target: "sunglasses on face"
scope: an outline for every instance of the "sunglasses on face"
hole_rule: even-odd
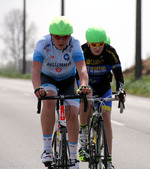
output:
[[[60,40],[62,38],[64,40],[68,39],[70,36],[70,35],[61,36],[59,35],[52,35],[56,38],[54,39]]]
[[[96,46],[103,47],[105,43],[106,42],[102,42],[98,43],[89,43],[90,45],[91,46],[95,48],[98,47]]]

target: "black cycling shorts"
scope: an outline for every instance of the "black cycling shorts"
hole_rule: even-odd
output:
[[[76,92],[78,88],[75,76],[69,78],[61,81],[57,81],[48,76],[43,74],[42,72],[41,74],[41,86],[45,88],[47,90],[52,90],[57,91],[57,94],[62,95],[75,95],[78,93]]]

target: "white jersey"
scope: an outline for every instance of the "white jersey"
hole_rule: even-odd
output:
[[[68,42],[68,44],[66,48],[62,50],[57,49],[53,43],[51,39],[50,33],[38,41],[33,55],[33,61],[38,61],[42,63],[42,73],[58,81],[64,80],[72,76],[75,76],[76,72],[76,70],[75,63],[84,59],[83,53],[80,44],[80,42],[71,36]]]

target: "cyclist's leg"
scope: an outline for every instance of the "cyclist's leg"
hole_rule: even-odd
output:
[[[88,102],[88,107],[87,112],[84,112],[84,104],[82,101],[80,104],[80,125],[79,140],[81,146],[79,150],[79,160],[83,162],[88,161],[88,157],[86,153],[87,149],[88,137],[88,131],[89,121],[92,115],[92,111],[93,107],[92,102]],[[92,96],[92,92],[93,93],[92,91],[88,96]],[[91,88],[92,90],[92,86],[90,86]]]
[[[112,102],[104,102],[105,104],[106,105],[102,106],[103,112],[103,119],[105,124],[106,134],[108,146],[110,155],[108,157],[108,162],[112,163],[112,132],[111,117],[111,112]],[[112,97],[112,92],[110,88],[102,97]]]
[[[88,107],[87,112],[84,112],[84,102],[81,102],[80,105],[80,136],[79,140],[82,148],[86,148],[88,137],[88,131],[89,121],[92,114],[92,107],[93,109],[92,104],[92,102],[88,102]],[[92,92],[87,96],[92,96],[93,92],[93,88],[92,85],[89,84],[90,88],[91,86]]]
[[[42,130],[44,135],[52,134],[53,133],[53,129],[55,121],[55,111],[56,101],[52,100],[43,100],[43,104],[41,116],[41,120]],[[54,91],[47,89],[48,93],[47,95],[50,96],[54,96],[57,94]]]
[[[53,133],[53,129],[55,121],[55,110],[56,102],[58,101],[54,100],[43,100],[43,104],[41,116],[41,120],[42,130],[44,135],[48,135]],[[41,83],[42,87],[44,87],[47,92],[47,96],[56,96],[57,94],[57,90],[56,85],[54,80],[47,76],[43,74],[41,74]]]
[[[103,116],[104,121],[106,130],[106,133],[108,145],[110,154],[112,154],[112,131],[111,120],[111,116],[110,118],[111,114],[110,116],[111,112],[107,110],[105,110]]]
[[[70,167],[70,169],[79,169],[79,162],[77,158],[77,150],[78,142],[79,126],[78,116],[79,108],[79,101],[75,100],[67,100],[67,101],[71,107],[71,114],[69,115],[69,111],[68,110],[66,120],[69,117],[69,119],[67,121],[67,125],[68,137],[69,143],[70,157],[72,161],[72,163],[73,165],[75,162],[75,166]]]
[[[111,101],[109,102],[104,102],[104,105],[102,107],[103,113],[103,117],[105,125],[106,131],[107,140],[110,153],[112,153],[112,133],[111,118],[111,111],[112,103]],[[112,96],[112,92],[110,88],[102,97],[102,98],[109,97],[111,98]]]
[[[89,125],[89,121],[91,116],[92,110],[92,102],[88,102],[89,108],[88,106],[87,112],[84,112],[84,104],[82,101],[80,104],[80,125],[82,129],[82,126],[88,125],[87,126]],[[93,94],[93,87],[90,83],[89,85],[92,91],[88,96],[92,96]]]
[[[43,135],[44,151],[42,155],[42,162],[46,165],[53,161],[52,143],[52,137],[53,129],[55,121],[55,109],[56,101],[44,100],[43,103],[42,111],[41,116],[41,124]],[[42,87],[43,87],[48,91],[48,95],[52,95],[50,96],[56,95],[57,91],[55,85],[53,83],[52,79],[49,78],[44,75],[41,75],[41,81]]]

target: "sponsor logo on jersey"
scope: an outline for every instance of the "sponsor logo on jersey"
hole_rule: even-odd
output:
[[[64,60],[68,61],[70,58],[70,56],[66,53],[64,56]]]
[[[62,68],[58,67],[57,69],[56,67],[56,72],[60,73],[62,70]]]
[[[54,67],[66,67],[71,65],[71,62],[65,63],[52,63],[48,62],[47,65],[47,66]]]
[[[95,59],[97,60],[93,59],[87,59],[86,61],[86,65],[96,65],[94,66],[99,65],[104,63],[104,59]]]

